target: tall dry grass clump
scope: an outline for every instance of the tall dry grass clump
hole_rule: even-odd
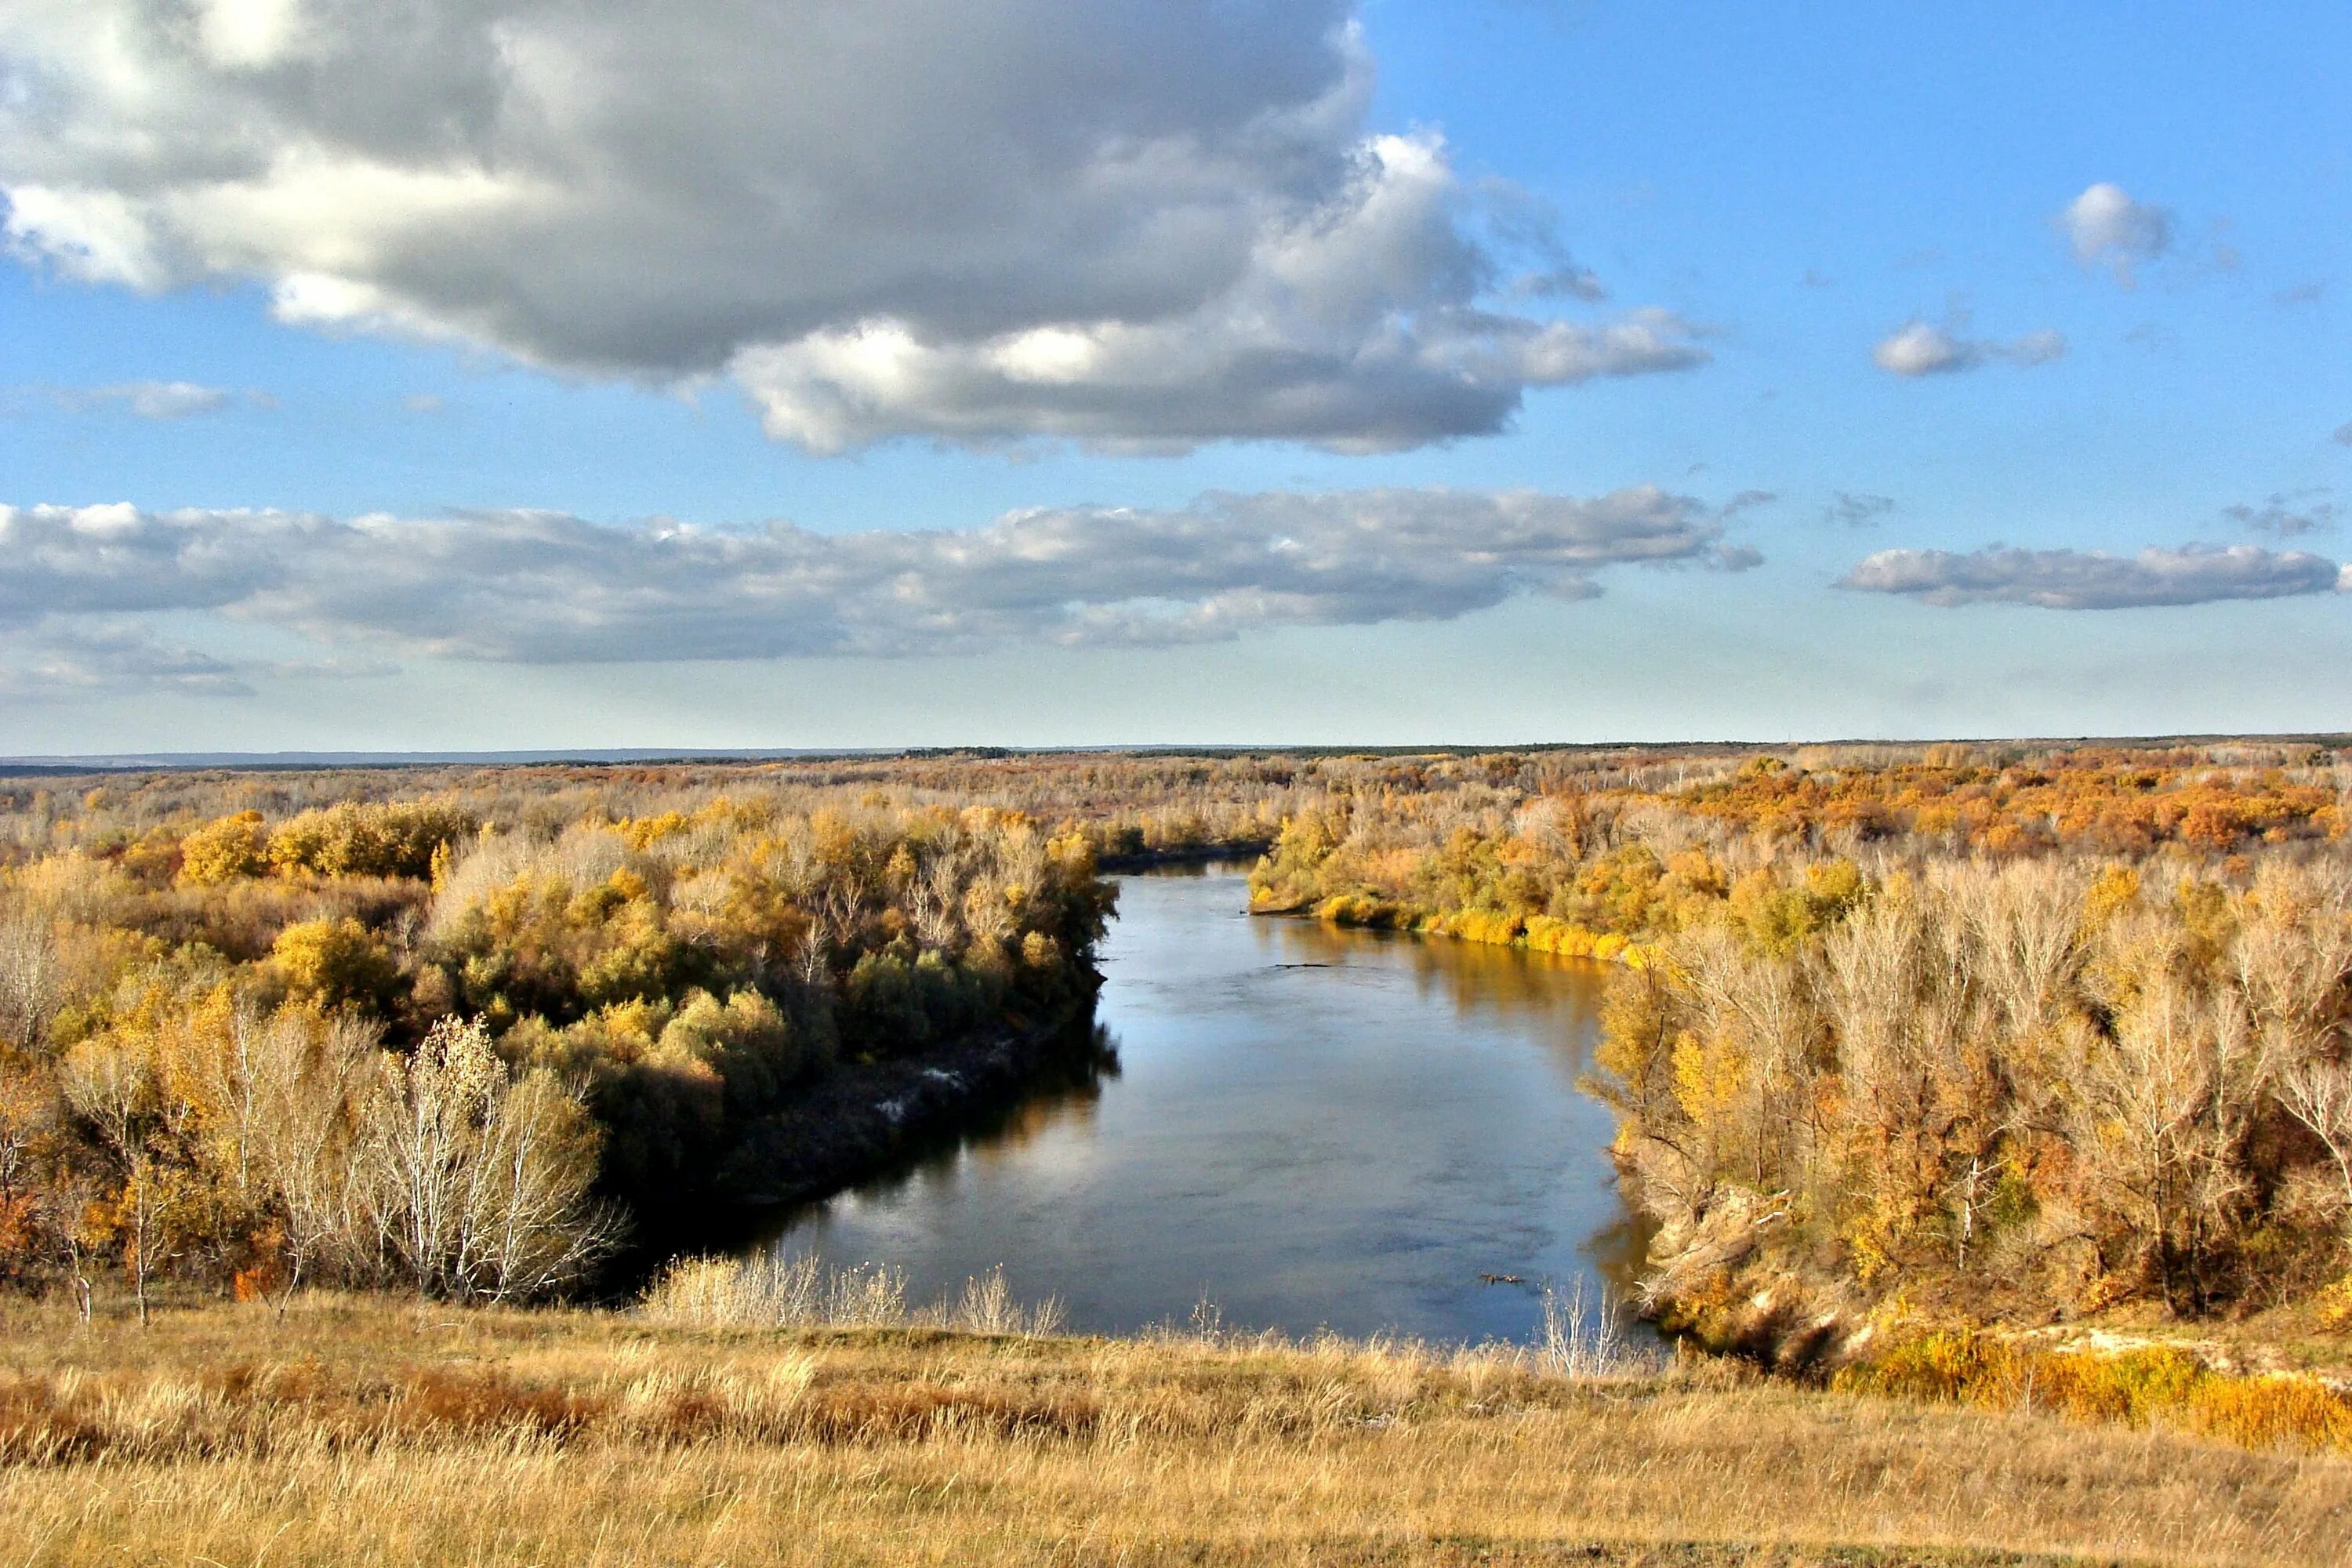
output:
[[[680,1326],[803,1329],[946,1328],[990,1335],[1047,1337],[1062,1332],[1065,1315],[1056,1298],[1027,1305],[1014,1300],[1001,1266],[971,1279],[929,1305],[909,1306],[905,1270],[875,1263],[833,1268],[813,1255],[789,1257],[771,1251],[751,1258],[695,1258],[672,1264],[646,1291],[637,1310],[650,1321]]]

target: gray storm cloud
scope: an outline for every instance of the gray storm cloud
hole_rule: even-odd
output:
[[[8,243],[64,274],[155,291],[206,280],[258,279],[283,321],[460,339],[568,371],[661,383],[731,376],[776,437],[824,452],[908,435],[979,445],[1042,436],[1144,449],[1267,437],[1350,450],[1402,447],[1501,428],[1528,387],[1688,368],[1707,359],[1700,329],[1654,309],[1580,321],[1492,306],[1541,298],[1587,309],[1600,284],[1544,290],[1565,253],[1549,235],[1517,245],[1545,268],[1515,279],[1473,221],[1475,201],[1434,132],[1378,136],[1366,127],[1372,73],[1349,0],[868,0],[856,5],[431,0],[13,0],[0,9],[0,174]]]
[[[969,652],[1016,643],[1145,646],[1223,640],[1262,628],[1455,618],[1528,593],[1575,600],[1596,593],[1595,573],[1627,563],[1740,568],[1756,563],[1754,551],[1725,543],[1723,517],[1693,499],[1643,486],[1588,499],[1527,492],[1387,489],[1316,494],[1213,494],[1171,511],[1089,507],[1013,511],[973,531],[824,534],[777,522],[751,531],[663,524],[610,527],[549,511],[483,511],[411,520],[246,510],[148,512],[129,506],[0,508],[0,627],[31,646],[83,618],[192,612],[279,627],[324,642],[478,660],[539,663],[854,655],[899,657]]]
[[[2275,552],[2247,544],[2216,547],[2192,544],[2179,549],[2149,548],[2130,556],[2066,549],[2039,550],[1995,546],[1967,553],[1933,550],[1894,549],[1873,553],[1855,565],[1838,585],[1850,589],[1901,595],[1944,606],[2009,603],[2070,611],[2194,605],[2237,599],[2266,599],[2342,591],[2352,586],[2352,570],[2305,552]]]

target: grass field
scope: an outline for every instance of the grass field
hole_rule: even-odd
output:
[[[677,1326],[619,1312],[461,1310],[373,1299],[313,1297],[288,1308],[214,1306],[162,1311],[149,1329],[26,1302],[0,1309],[0,1563],[1972,1563],[2027,1560],[2332,1564],[2352,1561],[2352,1459],[2299,1450],[2249,1451],[2168,1433],[1813,1393],[1705,1368],[1577,1380],[1550,1374],[1528,1354],[1178,1336],[1115,1341],[914,1328],[792,1330]]]

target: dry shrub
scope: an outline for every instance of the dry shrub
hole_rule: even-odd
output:
[[[2352,1275],[2347,1275],[2323,1289],[2316,1297],[2315,1304],[2321,1325],[2327,1330],[2339,1332],[2352,1331]]]
[[[415,1376],[390,1413],[390,1426],[398,1430],[440,1430],[467,1434],[490,1432],[563,1438],[581,1433],[604,1415],[605,1400],[568,1389],[522,1384],[498,1372],[476,1373],[434,1367]]]
[[[2242,1376],[2217,1372],[2185,1349],[2152,1345],[2113,1353],[2084,1350],[2045,1351],[1968,1330],[1939,1330],[1915,1334],[1837,1373],[1832,1385],[1843,1392],[1870,1394],[1923,1402],[2052,1412],[2075,1421],[2172,1427],[2253,1448],[2283,1445],[2352,1451],[2352,1398],[2316,1378],[2290,1373]]]

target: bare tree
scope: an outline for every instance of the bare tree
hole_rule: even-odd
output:
[[[149,1289],[163,1218],[173,1202],[173,1191],[156,1168],[150,1125],[160,1109],[154,1073],[145,1054],[133,1044],[102,1035],[78,1046],[63,1064],[62,1087],[68,1103],[87,1121],[119,1164],[122,1183],[118,1211],[130,1233],[125,1260],[131,1265],[138,1316],[142,1326],[149,1318]]]
[[[21,913],[0,921],[0,1045],[37,1056],[47,1049],[49,1030],[59,1001],[60,976],[51,933],[38,921]]]
[[[479,1021],[444,1019],[409,1058],[388,1055],[359,1112],[359,1158],[375,1230],[387,1255],[420,1294],[502,1300],[540,1294],[580,1275],[611,1247],[614,1220],[587,1195],[595,1173],[597,1138],[578,1098],[542,1071],[512,1082]]]
[[[253,1118],[245,1133],[245,1155],[257,1184],[272,1200],[282,1227],[288,1267],[287,1299],[331,1258],[362,1276],[371,1269],[355,1158],[353,1107],[369,1091],[375,1070],[378,1030],[346,1014],[320,1015],[286,1011],[264,1020],[242,1016],[238,1021]]]
[[[2352,1066],[2338,1058],[2313,1058],[2285,1070],[2277,1081],[2276,1092],[2281,1104],[2322,1142],[2338,1170],[2347,1206],[2347,1219],[2352,1219]]]
[[[2199,994],[2159,965],[2147,973],[2110,1037],[2092,1040],[2077,1066],[2079,1088],[2073,1142],[2087,1173],[2105,1192],[2177,1311],[2204,1308],[2209,1259],[2233,1226],[2241,1203],[2252,1188],[2244,1146],[2273,1074],[2269,1053],[2233,991]]]

